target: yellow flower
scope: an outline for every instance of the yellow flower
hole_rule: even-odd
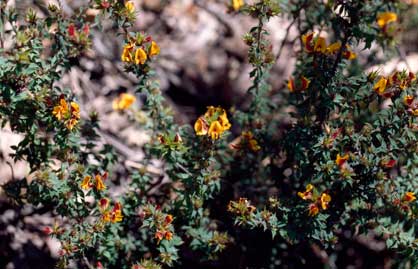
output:
[[[245,4],[244,1],[245,0],[232,0],[231,3],[232,6],[235,11],[237,11]]]
[[[199,117],[197,121],[196,121],[194,125],[194,129],[196,133],[198,136],[205,135],[208,133],[208,128],[209,130],[208,123],[201,117]]]
[[[324,53],[326,52],[326,43],[325,38],[321,37],[318,37],[315,41],[314,50],[315,52],[319,52]]]
[[[147,60],[147,56],[145,52],[142,48],[138,48],[135,53],[135,64],[139,64],[143,65],[146,61]]]
[[[78,120],[73,118],[74,119],[70,119],[66,121],[66,124],[65,124],[68,129],[71,130],[78,124]]]
[[[91,186],[90,182],[91,178],[92,177],[88,175],[86,176],[85,176],[81,184],[81,188],[86,190],[90,188]]]
[[[312,198],[312,193],[314,186],[312,184],[308,184],[306,187],[306,190],[303,192],[299,192],[297,193],[299,197],[303,199],[303,200],[307,200]]]
[[[223,109],[223,113],[218,117],[218,121],[219,121],[224,131],[230,129],[231,125],[228,119],[225,111]]]
[[[387,84],[387,79],[383,77],[381,77],[377,83],[373,86],[373,90],[377,92],[379,94],[383,94],[386,88]]]
[[[326,210],[328,207],[328,205],[331,200],[331,196],[325,193],[322,193],[322,194],[320,198],[321,206],[323,210]]]
[[[337,52],[341,49],[341,44],[340,42],[337,42],[333,43],[327,47],[326,52],[332,54],[336,53]]]
[[[68,105],[64,98],[61,98],[60,100],[60,104],[54,107],[52,114],[59,120],[60,120],[67,116],[68,112]]]
[[[384,28],[387,25],[392,22],[396,22],[397,20],[397,14],[392,12],[382,12],[384,13],[380,13],[377,17],[377,23],[380,28]]]
[[[151,57],[159,54],[160,52],[160,48],[156,42],[152,40],[151,45],[149,49],[149,57]]]
[[[121,56],[121,60],[124,62],[132,62],[133,60],[132,56],[133,48],[134,45],[130,43],[129,43],[125,45]]]
[[[125,110],[131,107],[134,102],[136,101],[136,97],[134,95],[126,93],[121,93],[118,98],[114,99],[112,103],[112,108],[115,110]]]
[[[219,121],[213,121],[210,126],[208,131],[208,135],[214,140],[218,139],[220,135],[224,130]]]
[[[125,3],[125,7],[126,9],[129,13],[133,13],[135,11],[135,7],[133,2],[132,1],[128,1]]]
[[[314,217],[312,216],[316,216],[319,212],[319,207],[314,203],[313,203],[309,205],[308,210],[309,210],[308,215]]]
[[[104,183],[103,182],[102,178],[98,173],[95,177],[95,186],[96,190],[101,191],[105,189],[106,189],[106,187]]]
[[[409,203],[410,202],[412,202],[416,200],[415,194],[412,192],[406,192],[403,197],[402,200]]]
[[[335,162],[338,166],[342,166],[349,158],[349,154],[345,154],[342,156],[339,154],[338,153],[335,161]]]

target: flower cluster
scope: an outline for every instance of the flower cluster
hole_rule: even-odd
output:
[[[137,65],[144,65],[148,59],[152,58],[160,53],[160,49],[158,45],[150,36],[146,37],[140,34],[135,38],[131,38],[127,44],[125,44],[121,57],[121,61],[128,63],[134,63]]]
[[[121,93],[117,98],[113,100],[112,104],[112,108],[117,111],[122,111],[130,108],[135,101],[136,101],[136,97],[134,95],[126,93]]]
[[[159,209],[159,207],[155,207],[151,205],[146,205],[143,210],[143,215],[145,219],[144,222],[144,226],[152,227],[155,228],[154,238],[157,239],[157,243],[160,243],[161,240],[165,240],[170,241],[173,237],[173,228],[172,224],[173,220],[173,216],[170,214],[166,214]]]
[[[341,49],[341,42],[335,42],[327,46],[325,38],[320,36],[315,36],[315,32],[311,32],[302,36],[302,40],[305,52],[309,54],[317,53],[329,55],[334,55],[338,53]],[[351,60],[357,57],[356,53],[352,52],[349,45],[346,45],[344,51],[343,49],[342,56],[346,59]]]
[[[110,202],[111,201],[107,198],[101,198],[99,201],[99,209],[101,213],[102,217],[102,221],[105,223],[111,222],[112,223],[121,222],[123,218],[122,211],[122,207],[120,203],[118,202],[115,203],[112,209],[109,208]]]
[[[76,126],[79,121],[80,117],[80,112],[79,105],[75,102],[71,101],[69,105],[66,100],[62,97],[61,97],[58,105],[56,105],[53,109],[52,114],[60,121],[64,122],[65,126],[70,130],[71,130]]]
[[[97,174],[95,175],[94,179],[94,183],[92,182],[92,178],[90,175],[86,175],[83,180],[80,186],[81,186],[82,189],[87,190],[94,187],[97,191],[101,191],[106,189],[106,187],[103,181],[107,179],[107,173],[106,171],[103,175]]]
[[[379,80],[374,84],[373,89],[376,93],[383,97],[388,98],[392,97],[397,91],[402,90],[406,88],[411,86],[416,79],[415,73],[409,72],[405,71],[396,71],[389,76],[388,77],[380,76]]]
[[[321,208],[323,210],[329,209],[328,208],[331,201],[331,196],[325,192],[324,192],[319,195],[320,194],[315,191],[313,184],[308,184],[304,192],[298,192],[298,196],[302,199],[306,201],[311,201],[311,202],[308,206],[308,215],[310,216],[314,216],[318,214]]]
[[[202,116],[198,118],[194,125],[194,130],[198,136],[203,136],[207,135],[213,140],[218,139],[223,133],[231,128],[231,125],[227,117],[226,110],[220,107],[208,106],[206,113]]]

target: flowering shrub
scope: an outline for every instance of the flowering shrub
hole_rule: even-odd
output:
[[[48,17],[40,18],[30,9],[22,16],[4,2],[0,4],[1,36],[13,40],[10,47],[0,46],[0,120],[25,138],[13,148],[13,159],[29,162],[33,180],[24,179],[3,185],[5,192],[20,205],[27,203],[54,209],[56,224],[43,230],[60,241],[59,268],[149,268],[181,267],[189,252],[197,253],[202,260],[216,260],[233,245],[242,246],[244,253],[251,244],[242,234],[271,234],[267,257],[261,266],[270,268],[285,263],[298,267],[301,263],[287,261],[285,254],[297,246],[312,245],[324,250],[327,255],[337,255],[337,246],[346,237],[353,238],[359,235],[373,236],[386,243],[386,248],[396,254],[395,266],[418,266],[417,216],[418,208],[416,200],[418,107],[415,74],[407,70],[397,70],[388,76],[376,71],[368,73],[362,67],[362,48],[368,49],[374,44],[390,49],[400,28],[397,14],[408,7],[401,1],[319,1],[233,0],[228,5],[231,14],[241,13],[256,18],[258,22],[242,39],[248,46],[248,60],[253,68],[249,75],[253,82],[247,93],[252,98],[247,107],[228,109],[215,105],[207,107],[206,113],[196,118],[193,126],[176,124],[162,96],[154,69],[160,53],[158,42],[145,33],[130,32],[138,13],[132,1],[94,0],[87,7],[101,10],[95,24],[88,24],[81,10],[67,18],[59,5],[48,5]],[[137,92],[145,96],[145,104],[141,109],[146,115],[145,127],[154,139],[144,147],[146,155],[141,168],[128,174],[128,185],[121,196],[113,197],[112,169],[118,159],[112,147],[99,141],[100,131],[97,114],[83,115],[83,109],[72,92],[57,86],[59,79],[91,45],[92,31],[108,20],[114,22],[125,41],[120,57],[124,70],[138,78]],[[280,58],[282,49],[275,55],[273,48],[277,46],[268,39],[267,22],[274,16],[288,16],[298,29],[298,57],[294,73],[281,90],[271,89],[268,78],[276,58]],[[163,196],[151,192],[164,176],[152,174],[146,168],[153,157],[164,160],[164,174],[170,179]],[[136,95],[123,93],[111,103],[114,110],[124,113],[134,107]],[[44,39],[49,41],[49,47],[42,46]]]

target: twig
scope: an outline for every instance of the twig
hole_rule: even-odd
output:
[[[281,55],[283,49],[285,45],[290,32],[291,27],[293,26],[297,19],[297,17],[294,17],[293,21],[290,23],[286,29],[286,33],[282,41],[278,52],[276,57],[276,61],[277,63]]]

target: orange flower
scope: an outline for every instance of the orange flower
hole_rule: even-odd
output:
[[[169,214],[165,217],[165,221],[166,225],[170,224],[173,220],[173,216],[170,214]]]
[[[159,243],[163,238],[164,236],[164,233],[158,230],[157,231],[155,234],[155,237]]]
[[[309,184],[306,186],[306,190],[303,192],[299,192],[297,193],[299,197],[303,199],[304,200],[308,200],[312,199],[312,192],[314,188],[315,187],[311,184]]]
[[[172,232],[168,231],[165,233],[165,239],[169,241],[171,240],[173,236]]]
[[[318,208],[317,204],[313,203],[309,205],[308,208],[308,215],[314,217],[312,216],[316,216],[319,212],[319,206]]]
[[[335,161],[338,166],[342,166],[349,158],[349,154],[345,154],[342,156],[339,154],[338,153]]]
[[[406,192],[403,197],[402,200],[409,203],[410,202],[412,202],[416,200],[415,194],[412,192]]]

